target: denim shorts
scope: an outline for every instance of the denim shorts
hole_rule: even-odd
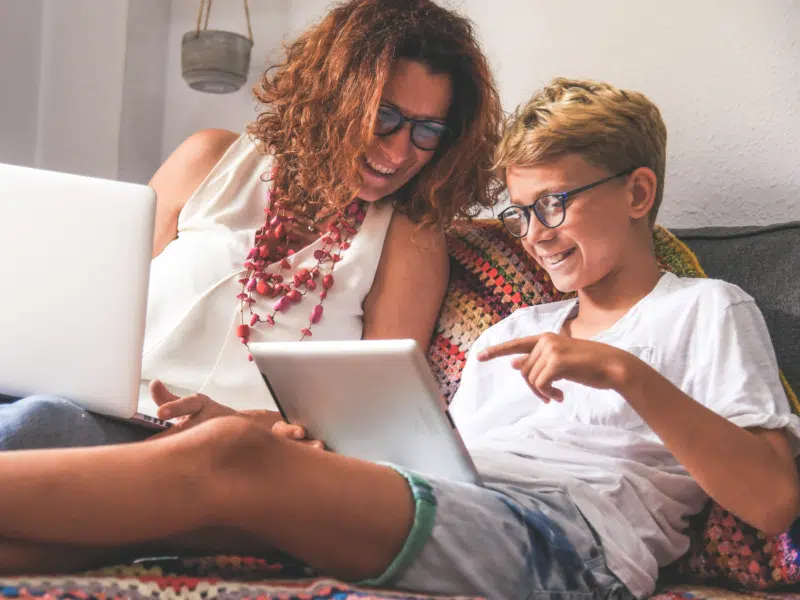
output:
[[[633,599],[632,593],[608,570],[599,537],[582,515],[566,492],[558,488],[523,490],[511,485],[488,488],[425,477],[393,467],[407,480],[415,501],[415,520],[401,552],[380,577],[360,583],[422,593],[448,595],[475,595],[493,599],[575,598],[584,600],[591,598]]]

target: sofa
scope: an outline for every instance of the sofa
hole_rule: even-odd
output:
[[[342,582],[313,577],[303,566],[285,558],[218,556],[214,557],[151,559],[72,576],[0,578],[0,598],[42,597],[55,598],[175,597],[371,599],[404,598],[414,600],[425,596],[356,588]],[[797,411],[797,400],[791,391],[800,389],[800,222],[763,227],[683,229],[670,232],[658,227],[653,237],[661,266],[683,276],[712,276],[736,283],[755,298],[764,314],[785,379],[787,394]],[[521,306],[562,299],[566,296],[553,289],[547,276],[495,220],[478,220],[469,228],[450,232],[451,280],[428,355],[429,362],[447,400],[457,388],[461,369],[472,343],[484,329]],[[694,518],[689,528],[693,544],[685,557],[664,570],[655,598],[662,600],[716,599],[752,597],[800,599],[800,526],[769,540],[711,502],[706,510]]]

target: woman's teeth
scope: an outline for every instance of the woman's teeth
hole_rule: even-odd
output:
[[[391,175],[397,172],[397,169],[393,169],[389,168],[379,165],[371,160],[367,157],[365,157],[367,163],[371,168],[380,173],[386,175]]]
[[[551,266],[557,265],[570,255],[571,255],[574,249],[570,249],[566,251],[558,254],[551,255],[546,257],[542,257],[543,262],[548,265]]]

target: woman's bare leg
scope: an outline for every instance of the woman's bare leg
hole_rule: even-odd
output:
[[[247,420],[233,417],[214,420],[181,434],[146,443],[86,449],[28,451],[0,454],[0,479],[9,492],[0,496],[0,539],[100,547],[136,546],[191,534],[203,536],[202,545],[210,551],[223,543],[219,531],[238,532],[243,552],[251,552],[253,539],[268,548],[277,548],[331,574],[349,578],[375,577],[389,564],[403,544],[413,518],[414,503],[404,479],[392,469],[312,449],[290,441],[279,439]]]

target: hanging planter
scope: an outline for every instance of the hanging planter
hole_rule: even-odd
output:
[[[201,0],[196,30],[185,33],[182,40],[182,70],[183,78],[191,88],[201,92],[221,94],[235,92],[246,82],[249,70],[253,38],[248,4],[248,0],[244,0],[245,13],[249,38],[233,32],[207,29],[212,0]]]

